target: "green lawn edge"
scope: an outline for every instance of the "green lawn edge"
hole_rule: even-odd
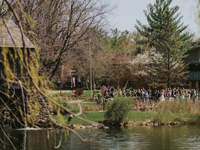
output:
[[[155,123],[158,122],[162,123],[163,124],[170,124],[171,122],[175,122],[181,124],[199,124],[200,122],[200,114],[198,113],[169,113],[151,112],[134,111],[130,111],[128,115],[124,120],[124,122],[128,124],[141,123],[146,121],[150,122],[150,121]],[[102,122],[105,120],[104,116],[105,112],[87,112],[79,116],[85,119],[96,122]],[[69,125],[91,125],[91,123],[80,119],[75,116],[74,116],[70,122]],[[63,117],[67,125],[67,123],[68,115],[63,115]],[[59,117],[55,116],[56,119],[59,119],[57,118]]]

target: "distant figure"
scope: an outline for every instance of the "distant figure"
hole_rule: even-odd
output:
[[[162,90],[160,98],[161,103],[163,101],[165,101],[164,92],[164,90]]]
[[[70,116],[68,118],[68,125],[71,120],[73,116],[71,113]]]

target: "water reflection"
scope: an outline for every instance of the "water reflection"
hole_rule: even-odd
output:
[[[174,149],[172,150],[185,149],[200,149],[200,128],[197,126],[164,126],[162,127],[135,127],[112,129],[107,130],[93,129],[85,129],[75,130],[84,138],[94,139],[92,141],[82,142],[74,133],[70,133],[70,136],[66,136],[66,131],[60,130],[30,130],[26,131],[22,130],[17,130],[7,131],[7,134],[10,136],[13,143],[17,149],[30,150],[53,150],[57,148],[60,150],[81,150],[79,149],[88,150],[128,150],[132,149],[143,150],[154,150],[158,149],[167,150]],[[7,149],[13,149],[9,142],[4,135],[0,133],[2,139],[7,142]]]

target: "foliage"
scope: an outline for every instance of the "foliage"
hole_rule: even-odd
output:
[[[76,89],[74,94],[76,95],[74,96],[81,96],[83,94],[84,90],[82,89]]]
[[[93,70],[95,78],[95,82],[99,87],[103,84],[108,85],[113,85],[113,81],[118,81],[118,82],[123,78],[127,78],[131,77],[132,73],[133,73],[129,66],[131,60],[132,60],[136,53],[138,44],[136,44],[136,41],[132,38],[136,38],[136,34],[127,31],[127,30],[123,31],[117,30],[119,29],[113,29],[110,34],[101,30],[95,32],[96,34],[96,42],[99,44],[93,44],[92,47],[94,57],[93,58]]]
[[[56,95],[56,97],[53,96],[55,95],[51,95],[51,98],[54,99],[55,102],[61,106],[66,107],[64,108],[68,108],[69,105],[67,101],[69,99],[67,97],[63,97],[63,96]],[[60,113],[61,112],[63,114],[65,114],[69,112],[65,112],[67,111],[63,109],[52,103],[51,104],[53,113],[56,114],[59,112]]]
[[[139,42],[147,44],[151,47],[150,53],[151,61],[152,59],[151,66],[149,72],[149,79],[152,82],[167,82],[168,86],[180,84],[186,72],[186,66],[183,59],[187,57],[186,52],[192,48],[190,43],[190,39],[193,35],[187,32],[186,33],[187,26],[184,26],[181,22],[182,16],[180,16],[180,13],[177,13],[179,8],[178,6],[170,7],[172,0],[156,0],[155,4],[149,4],[146,11],[144,11],[146,17],[149,25],[142,25],[140,21],[137,21],[136,29],[144,38]]]
[[[125,98],[125,97],[120,96],[118,97],[116,96],[113,101],[108,103],[107,108],[106,114],[105,115],[105,119],[107,119],[110,123],[119,124],[127,117],[128,113],[130,110],[130,100]]]

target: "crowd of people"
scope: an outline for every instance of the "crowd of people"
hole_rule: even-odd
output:
[[[143,88],[144,89],[129,89],[122,91],[124,92],[120,91],[121,95],[122,93],[125,97],[129,97],[129,96],[133,97],[133,96],[137,97],[141,97],[143,99],[147,99],[151,98],[162,101],[167,100],[176,100],[180,99],[182,100],[186,99],[191,100],[197,100],[199,96],[199,89],[187,89],[176,87],[178,88],[167,88],[167,90],[161,89],[163,90],[155,90],[153,93],[150,89],[150,92]]]
[[[165,91],[164,89],[160,90],[154,90],[153,93],[150,89],[150,91],[143,88],[141,89],[123,89],[125,90],[120,89],[118,93],[119,95],[123,95],[125,97],[136,97],[141,99],[145,101],[145,100],[149,101],[149,99],[160,100],[158,101],[173,100],[180,100],[178,99],[185,100],[183,99],[191,100],[195,101],[198,100],[199,94],[199,89],[187,89],[176,87],[178,88],[173,87],[175,88],[167,88]],[[114,92],[113,87],[109,87],[107,88],[104,86],[103,85],[98,94],[98,97],[102,97],[103,96],[107,98],[111,98],[114,97]]]

